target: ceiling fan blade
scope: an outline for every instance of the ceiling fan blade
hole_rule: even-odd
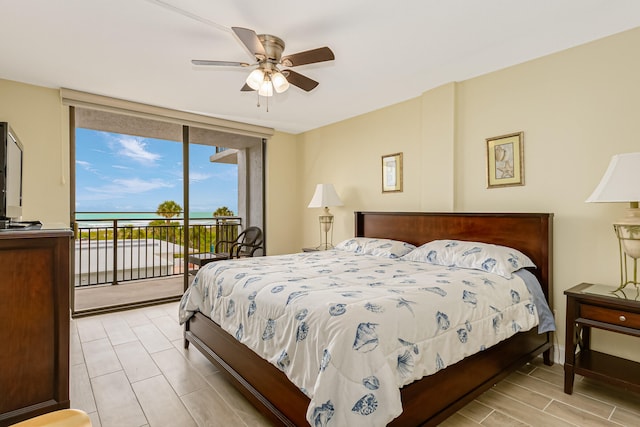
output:
[[[313,49],[282,57],[281,62],[283,66],[290,67],[314,63],[328,61],[336,59],[330,48],[326,47],[320,47],[322,48]]]
[[[232,30],[248,50],[250,54],[258,58],[265,59],[267,55],[264,48],[257,35],[253,30],[240,27],[232,27]]]
[[[249,85],[245,83],[243,87],[242,86],[241,91],[245,92],[248,91],[254,91],[254,89],[252,89]]]
[[[292,70],[283,70],[282,73],[290,84],[294,85],[308,92],[312,90],[318,86],[318,82]]]
[[[247,67],[251,65],[251,64],[243,62],[224,61],[202,60],[193,60],[191,61],[193,65],[212,66],[234,66]]]

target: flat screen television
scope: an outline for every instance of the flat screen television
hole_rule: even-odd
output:
[[[22,178],[23,156],[23,147],[16,135],[9,126],[7,122],[0,122],[0,189],[1,193],[0,198],[0,221],[6,224],[9,221],[19,221],[22,215]]]

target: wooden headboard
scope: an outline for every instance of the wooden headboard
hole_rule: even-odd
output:
[[[451,239],[475,241],[502,245],[518,249],[529,257],[538,267],[531,270],[539,279],[550,306],[552,294],[552,226],[553,214],[549,213],[444,213],[400,212],[355,212],[355,236],[393,239],[407,242],[418,246],[430,241],[440,239]]]

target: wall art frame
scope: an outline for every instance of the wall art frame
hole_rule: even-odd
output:
[[[403,192],[403,152],[391,154],[382,156],[382,193]]]
[[[517,132],[486,139],[487,155],[487,188],[497,188],[511,186],[520,186],[524,185],[524,159],[523,140],[524,132]]]

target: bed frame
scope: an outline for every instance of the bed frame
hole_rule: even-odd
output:
[[[419,245],[435,239],[453,239],[478,241],[503,245],[518,249],[530,257],[538,268],[531,270],[538,278],[551,308],[552,284],[552,214],[506,213],[445,213],[355,212],[355,236],[396,239]],[[489,349],[461,361],[435,374],[409,384],[401,389],[403,413],[391,422],[389,426],[413,426],[438,424],[512,372],[542,353],[545,365],[553,364],[552,333],[538,334],[535,327],[532,331],[519,333]],[[305,416],[310,400],[277,368],[258,356],[201,313],[196,313],[187,323],[185,329],[185,348],[191,343],[216,365],[250,402],[276,425],[289,426],[308,426]]]

